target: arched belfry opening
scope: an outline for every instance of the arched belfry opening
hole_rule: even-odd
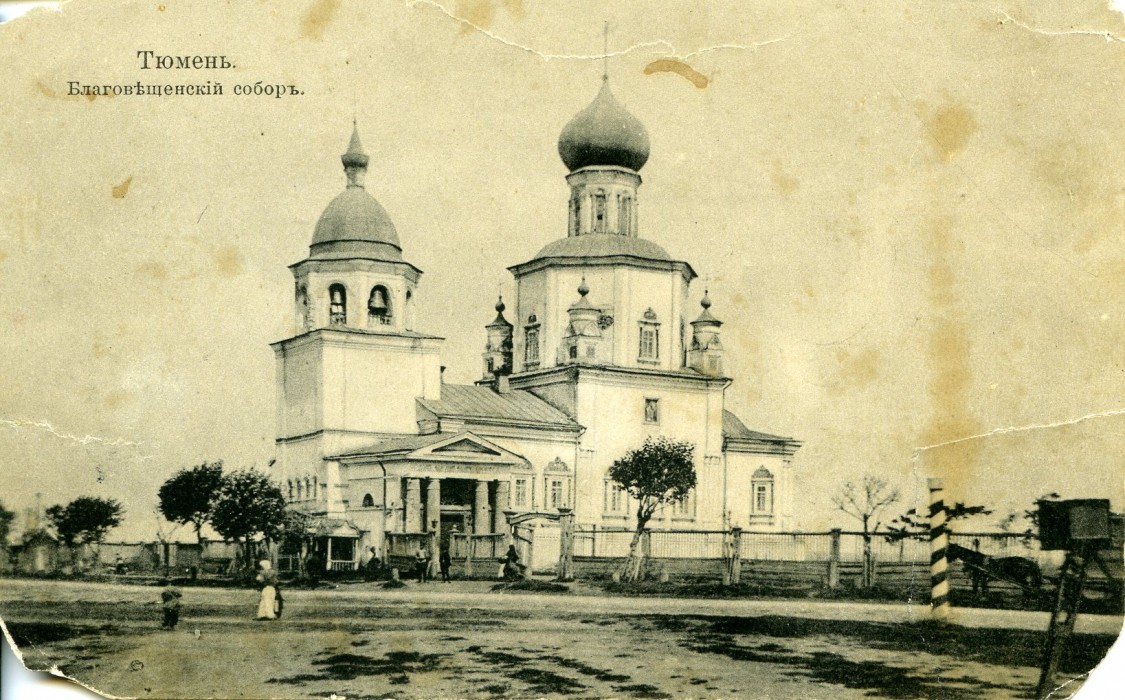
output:
[[[347,291],[343,284],[332,284],[329,288],[329,319],[330,325],[344,325],[347,321]]]
[[[375,285],[371,290],[368,301],[368,318],[370,323],[374,325],[391,325],[393,318],[391,296],[386,287],[382,285]]]

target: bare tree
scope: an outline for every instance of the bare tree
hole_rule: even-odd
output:
[[[865,474],[860,484],[850,481],[846,482],[839,493],[831,498],[837,509],[861,522],[864,546],[864,566],[862,582],[863,587],[870,587],[874,584],[875,572],[871,546],[872,536],[879,528],[882,523],[879,516],[887,507],[899,501],[901,496],[899,489],[893,486],[885,479],[869,473]]]

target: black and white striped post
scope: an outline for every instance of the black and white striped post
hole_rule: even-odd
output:
[[[930,499],[931,584],[931,608],[933,620],[944,621],[948,619],[950,612],[947,551],[948,539],[942,480],[938,478],[929,478],[928,483]]]

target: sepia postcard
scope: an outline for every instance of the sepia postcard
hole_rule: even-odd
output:
[[[861,2],[426,0],[178,1],[73,0],[2,18],[0,43],[0,621],[22,664],[110,698],[1110,698],[1121,694],[1125,506],[1125,16],[1102,0]],[[19,697],[48,697],[58,686],[21,686]]]

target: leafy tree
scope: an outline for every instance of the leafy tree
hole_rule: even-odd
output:
[[[0,548],[7,544],[11,529],[11,525],[16,516],[16,513],[7,509],[0,502]]]
[[[193,524],[198,540],[202,544],[201,528],[210,521],[212,508],[223,484],[222,461],[211,463],[204,463],[189,469],[183,469],[177,472],[162,485],[158,492],[160,512],[170,521],[182,524]]]
[[[121,523],[124,513],[122,506],[116,500],[91,497],[78,497],[65,506],[55,505],[46,510],[46,516],[54,527],[60,539],[68,546],[90,543],[100,543],[108,531]]]
[[[693,459],[694,447],[691,443],[661,437],[646,439],[642,447],[630,451],[622,458],[614,462],[609,471],[609,477],[619,484],[637,503],[636,529],[630,545],[629,556],[624,575],[625,581],[635,581],[639,578],[644,555],[639,546],[642,534],[658,507],[683,501],[697,484]]]
[[[252,542],[258,535],[268,540],[277,540],[282,533],[286,517],[286,503],[281,488],[266,475],[251,469],[233,472],[225,475],[211,514],[211,524],[226,540],[235,542],[242,546],[244,567],[251,568],[253,560]]]
[[[901,495],[899,489],[890,485],[886,479],[872,474],[865,474],[860,485],[850,481],[846,482],[839,493],[831,498],[837,509],[861,522],[864,546],[863,587],[873,586],[875,570],[871,544],[873,533],[877,532],[881,524],[878,517],[885,509],[899,500]]]

